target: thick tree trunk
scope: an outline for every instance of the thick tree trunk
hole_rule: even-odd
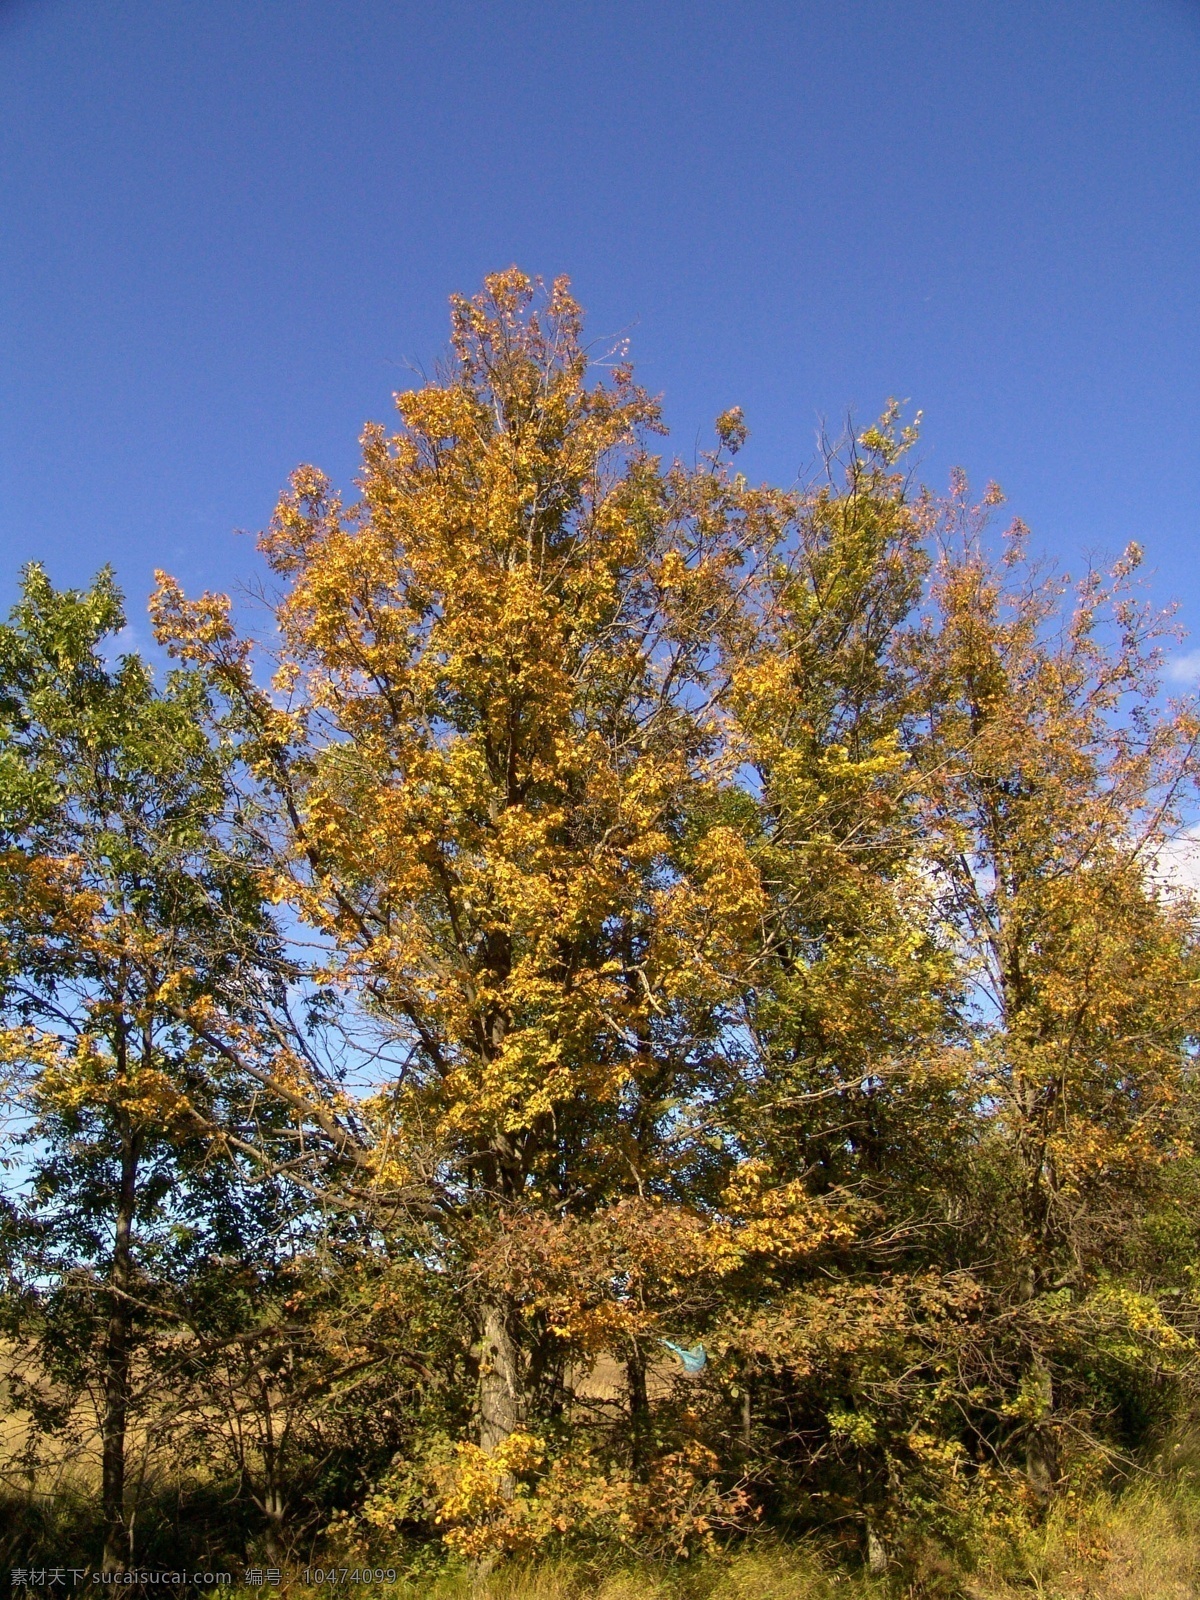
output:
[[[136,1136],[126,1122],[121,1135],[121,1170],[110,1277],[109,1315],[104,1344],[102,1439],[102,1511],[104,1531],[102,1570],[106,1573],[123,1571],[131,1559],[130,1532],[125,1513],[125,1463],[133,1317],[131,1300],[133,1233],[136,1202],[139,1151]]]
[[[528,1414],[521,1350],[516,1333],[517,1323],[515,1310],[507,1296],[497,1295],[482,1306],[480,1321],[480,1411],[479,1442],[484,1451],[493,1452],[521,1427]],[[494,1550],[477,1558],[473,1565],[473,1587],[485,1582],[500,1558],[499,1552]],[[507,1499],[514,1498],[515,1478],[509,1471],[501,1480],[500,1489]]]
[[[520,1347],[515,1332],[515,1317],[506,1297],[498,1296],[483,1305],[480,1327],[480,1446],[492,1452],[523,1424],[526,1410]]]
[[[524,1365],[522,1356],[519,1319],[510,1295],[494,1287],[486,1292],[479,1310],[480,1446],[492,1452],[525,1422],[528,1411]],[[524,1169],[516,1138],[507,1132],[496,1132],[476,1164],[493,1194],[506,1204],[520,1193]],[[497,1014],[490,1024],[493,1046],[498,1049],[504,1040],[505,1020]]]

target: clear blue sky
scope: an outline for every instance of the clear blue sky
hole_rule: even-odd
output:
[[[290,468],[312,460],[348,485],[362,422],[390,415],[390,395],[445,349],[447,294],[506,264],[572,277],[596,337],[628,332],[642,380],[664,396],[676,448],[688,454],[719,409],[741,403],[752,430],[748,473],[787,482],[811,458],[817,418],[871,417],[893,393],[925,409],[925,472],[940,484],[952,463],[1000,481],[1041,545],[1065,557],[1145,542],[1160,596],[1180,595],[1186,621],[1200,628],[1195,554],[1200,526],[1200,0],[768,0],[517,3],[513,0],[0,0],[0,594],[30,557],[73,584],[113,561],[139,618],[154,565],[166,565],[190,587],[229,585],[253,569],[252,549],[232,531],[261,527]]]

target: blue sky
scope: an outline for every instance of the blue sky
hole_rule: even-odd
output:
[[[390,395],[446,347],[446,295],[513,261],[534,272],[571,275],[597,340],[627,333],[642,381],[664,397],[675,449],[690,455],[718,410],[741,403],[753,433],[744,458],[749,475],[788,483],[811,460],[818,419],[871,418],[893,394],[925,410],[924,473],[939,485],[951,464],[1000,481],[1040,544],[1072,564],[1138,537],[1147,547],[1159,598],[1180,597],[1184,621],[1200,630],[1198,418],[1200,414],[1200,0],[802,0],[729,3],[334,0],[0,0],[0,591],[10,596],[19,563],[41,558],[58,582],[83,582],[103,560],[114,563],[139,619],[155,565],[167,566],[190,588],[231,585],[254,570],[252,546],[233,531],[261,527],[291,467],[312,460],[348,484],[362,422],[389,416]]]

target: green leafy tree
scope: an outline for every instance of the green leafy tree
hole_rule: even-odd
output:
[[[254,862],[228,829],[229,784],[225,754],[207,737],[200,681],[178,674],[159,692],[148,667],[136,656],[107,659],[124,624],[120,596],[105,572],[87,592],[56,592],[36,565],[26,571],[22,598],[0,637],[0,933],[7,1060],[21,1073],[24,1191],[18,1207],[28,1301],[36,1323],[40,1381],[27,1393],[43,1423],[88,1400],[96,1413],[100,1441],[105,1570],[118,1570],[131,1558],[126,1451],[132,1408],[152,1391],[150,1349],[176,1337],[211,1287],[213,1261],[244,1257],[281,1197],[239,1184],[235,1154],[273,1110],[252,1107],[229,1062],[187,1019],[242,1004],[255,972],[269,993],[281,970],[279,941],[265,912]]]

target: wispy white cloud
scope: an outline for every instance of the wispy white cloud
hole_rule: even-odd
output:
[[[136,653],[140,642],[138,633],[133,624],[127,623],[119,632],[100,641],[98,648],[98,653],[109,669],[114,668],[122,656]]]
[[[1170,681],[1183,684],[1195,684],[1200,682],[1200,650],[1193,650],[1168,660],[1164,669],[1166,678]]]
[[[1151,875],[1165,888],[1200,895],[1200,824],[1194,824],[1160,845],[1155,853]]]

